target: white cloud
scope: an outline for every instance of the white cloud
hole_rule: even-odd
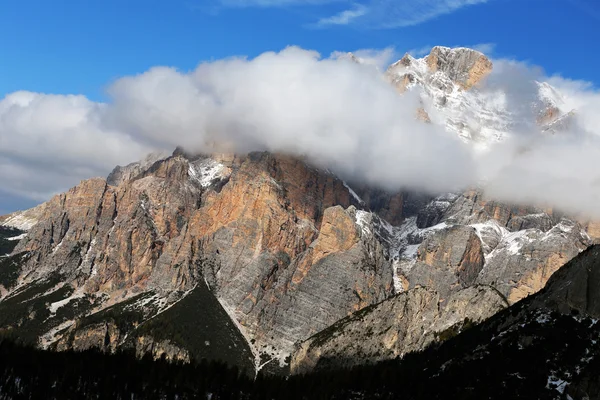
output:
[[[407,52],[407,53],[416,58],[420,58],[429,54],[434,46],[428,45],[426,45],[419,48],[412,49]]]
[[[470,168],[467,148],[438,128],[417,122],[414,115],[419,99],[415,96],[398,96],[376,69],[340,58],[322,59],[317,53],[291,47],[279,53],[266,53],[252,60],[234,59],[202,64],[192,74],[183,74],[172,69],[153,69],[144,74],[117,81],[109,91],[114,99],[111,117],[112,124],[165,147],[180,145],[196,150],[210,151],[212,143],[226,144],[228,151],[269,150],[305,155],[321,165],[350,176],[386,186],[393,181],[434,191],[441,186],[448,189],[462,183]],[[419,157],[421,153],[436,154],[433,159]],[[441,168],[446,162],[455,165],[453,169]],[[428,172],[437,167],[440,172],[433,176]],[[375,131],[379,140],[372,140]]]
[[[496,48],[496,44],[494,43],[481,43],[473,45],[467,46],[464,47],[468,47],[478,51],[488,56],[489,57],[493,56],[494,53]]]
[[[351,53],[337,51],[332,53],[330,57],[334,59],[347,57],[351,54],[362,64],[376,67],[381,71],[385,70],[388,66],[399,58],[400,54],[392,47],[388,47],[383,49],[362,49],[354,51]]]
[[[450,189],[463,183],[471,168],[467,148],[438,128],[417,122],[413,116],[419,100],[416,96],[398,96],[375,68],[340,59],[322,58],[314,52],[291,47],[277,53],[265,53],[251,60],[231,59],[202,64],[192,73],[183,73],[171,68],[157,67],[142,74],[119,79],[107,90],[112,100],[107,104],[94,103],[81,96],[60,96],[21,92],[9,95],[0,102],[0,158],[4,191],[41,199],[76,183],[80,179],[107,173],[115,165],[130,162],[155,149],[171,149],[180,144],[194,150],[212,151],[214,143],[235,151],[266,150],[305,155],[319,164],[355,178],[390,187],[402,184],[430,190]],[[361,55],[379,58],[376,52],[360,51]]]
[[[417,25],[444,15],[452,13],[464,7],[485,3],[491,0],[219,0],[220,5],[226,7],[258,7],[321,6],[334,3],[344,4],[346,8],[333,15],[325,15],[316,22],[306,25],[310,28],[345,25],[353,25],[368,28],[396,28]]]
[[[366,5],[368,8],[369,12],[365,14],[365,19],[355,21],[367,27],[378,28],[395,28],[412,26],[420,24],[444,15],[449,14],[465,7],[485,3],[489,0],[407,0],[403,1],[387,0],[370,0]]]
[[[331,3],[340,2],[344,2],[347,0],[220,0],[220,5],[228,7],[273,7],[296,6],[308,6],[321,5]]]
[[[103,123],[107,105],[92,102],[82,96],[49,95],[27,92],[17,92],[8,95],[0,101],[0,179],[2,191],[45,201],[49,196],[74,184],[80,179],[103,174],[117,163],[135,159],[147,152],[149,148],[141,144],[122,132],[106,128]]]
[[[574,81],[558,77],[547,78],[541,68],[512,60],[494,60],[494,70],[483,90],[498,91],[504,95],[508,110],[516,120],[531,121],[512,127],[512,140],[497,146],[483,158],[477,161],[479,177],[485,182],[485,189],[491,197],[515,204],[533,204],[550,207],[575,215],[600,218],[600,171],[597,167],[597,161],[600,157],[600,118],[596,112],[600,107],[600,92],[588,82]],[[574,111],[574,118],[564,130],[554,134],[542,134],[533,122],[537,116],[532,104],[539,99],[536,81],[547,81],[555,88],[554,100],[563,115]]]
[[[323,18],[318,21],[316,25],[320,27],[328,26],[333,25],[347,25],[353,22],[358,18],[362,17],[367,13],[369,9],[365,6],[358,4],[351,9],[345,10],[335,15],[329,17]]]
[[[164,67],[153,68],[142,74],[119,79],[109,87],[109,103],[95,103],[81,96],[48,95],[26,92],[13,93],[0,100],[0,176],[3,191],[41,200],[76,183],[81,179],[108,173],[114,165],[131,162],[154,150],[171,150],[179,144],[196,151],[228,150],[233,151],[267,150],[304,156],[350,180],[358,180],[389,189],[409,188],[434,192],[456,190],[484,181],[490,193],[503,201],[548,204],[573,213],[584,213],[600,217],[600,172],[596,165],[600,155],[600,93],[588,83],[553,77],[548,79],[562,94],[560,105],[563,112],[576,108],[576,124],[567,132],[553,137],[541,136],[531,124],[513,127],[514,139],[481,157],[440,127],[415,121],[415,110],[421,103],[417,93],[409,92],[399,96],[372,65],[377,65],[394,53],[392,49],[358,51],[359,56],[372,61],[370,65],[360,65],[336,54],[324,59],[316,52],[291,47],[277,53],[265,53],[253,59],[235,58],[200,64],[195,71],[187,73]],[[495,60],[495,70],[481,89],[492,100],[496,93],[508,112],[530,120],[534,117],[531,104],[538,92],[534,80],[546,80],[541,69],[509,60]]]

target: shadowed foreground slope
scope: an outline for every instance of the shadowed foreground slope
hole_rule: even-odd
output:
[[[597,279],[600,274],[600,247],[595,246],[583,252],[551,278],[546,288],[537,294],[499,313],[487,321],[443,342],[418,353],[410,353],[402,361],[392,360],[373,365],[287,377],[268,377],[260,375],[255,382],[238,371],[215,363],[186,365],[168,363],[164,361],[136,360],[133,354],[105,355],[94,352],[75,352],[54,353],[18,347],[6,341],[0,345],[0,392],[3,398],[69,398],[77,397],[130,398],[185,398],[238,399],[483,399],[508,398],[537,399],[600,398],[600,327],[596,305],[599,297]]]

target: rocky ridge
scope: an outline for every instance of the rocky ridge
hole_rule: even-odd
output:
[[[365,235],[357,222],[357,211],[351,204],[351,196],[343,182],[332,175],[310,167],[300,160],[262,153],[239,157],[188,156],[177,152],[174,156],[156,162],[133,178],[113,187],[102,179],[89,180],[44,204],[40,220],[17,246],[14,255],[28,254],[13,279],[3,284],[2,302],[6,303],[17,296],[47,284],[44,292],[64,296],[50,303],[47,309],[69,310],[69,318],[50,312],[50,320],[39,321],[39,344],[46,347],[58,342],[65,346],[81,347],[77,338],[92,335],[107,336],[108,349],[114,350],[132,330],[181,301],[199,284],[207,284],[246,337],[253,342],[257,358],[260,354],[285,358],[296,341],[315,333],[348,314],[389,297],[393,292],[392,271],[381,244],[372,236]],[[141,311],[124,331],[109,324],[96,331],[80,332],[79,320],[127,301],[133,301]],[[4,329],[20,331],[18,321],[8,322]],[[73,341],[64,342],[64,337],[74,337]],[[85,338],[86,343],[98,343]]]
[[[434,290],[423,287],[416,288],[400,294],[374,306],[369,307],[342,320],[300,344],[294,354],[291,363],[292,373],[298,374],[320,369],[344,368],[397,358],[401,358],[406,354],[424,349],[433,342],[444,340],[457,334],[464,328],[485,320],[508,306],[503,296],[490,286],[472,286],[454,293],[444,300]]]
[[[466,48],[452,48],[437,46],[424,58],[416,58],[408,54],[388,68],[385,74],[386,79],[401,93],[413,90],[419,94],[422,106],[416,111],[418,119],[441,125],[464,141],[472,144],[476,149],[485,150],[509,137],[514,128],[526,126],[533,131],[537,129],[543,133],[555,133],[564,131],[574,124],[576,114],[566,106],[564,100],[555,88],[545,82],[533,82],[537,87],[538,93],[531,105],[531,113],[527,113],[523,116],[507,108],[501,99],[505,94],[500,89],[486,87],[486,78],[492,73],[493,65],[490,59],[480,52]]]
[[[420,349],[434,341],[453,317],[444,310],[461,299],[468,307],[464,318],[481,321],[500,309],[495,292],[512,304],[542,289],[552,274],[598,238],[597,223],[576,221],[553,210],[495,202],[479,191],[432,196],[406,192],[390,193],[344,181],[297,158],[269,153],[196,155],[177,149],[172,156],[152,155],[138,163],[116,168],[107,179],[91,179],[33,209],[0,217],[0,224],[27,230],[10,256],[1,259],[0,279],[0,332],[19,334],[42,347],[60,350],[96,347],[108,352],[131,345],[139,352],[180,360],[215,356],[188,336],[190,331],[198,329],[198,317],[186,319],[185,332],[171,332],[180,338],[175,342],[158,334],[167,325],[155,326],[151,321],[175,317],[168,312],[183,307],[201,290],[213,313],[224,316],[217,325],[232,323],[226,334],[242,351],[231,356],[230,362],[247,367],[245,358],[250,352],[254,369],[286,366],[296,345],[363,310],[382,307],[392,313],[400,312],[400,304],[415,304],[414,313],[428,315],[426,323],[437,326],[427,340],[415,341],[400,334],[384,357],[373,344],[368,353],[375,360]],[[445,125],[471,143],[482,137],[499,139],[511,127],[501,110],[490,110],[478,87],[492,68],[490,60],[474,50],[436,48],[423,60],[406,56],[385,73],[400,90],[422,90],[446,116]],[[464,299],[473,288],[490,287],[489,313]],[[561,118],[560,110],[551,110],[555,96],[547,85],[539,85],[545,97],[546,125]],[[397,326],[396,332],[418,331],[426,325]],[[475,116],[482,130],[474,133],[470,124]]]

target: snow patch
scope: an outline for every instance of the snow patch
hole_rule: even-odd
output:
[[[27,233],[23,233],[23,234],[16,236],[8,238],[6,239],[10,241],[15,241],[20,240],[26,237],[27,235]]]
[[[343,184],[344,186],[358,203],[361,205],[365,205],[365,203],[349,185],[344,181],[343,180]]]
[[[372,217],[373,219],[372,213],[360,210],[357,209],[355,219],[357,225],[360,226],[361,230],[363,236],[372,235],[371,227],[372,221]]]
[[[23,212],[19,212],[14,214],[3,222],[0,225],[15,228],[24,231],[29,231],[32,227],[38,223],[38,220],[35,218],[25,216]]]
[[[522,230],[510,234],[505,237],[503,241],[504,243],[504,247],[510,254],[514,255],[518,255],[523,246],[534,241],[534,239],[530,238],[529,235],[533,230]]]
[[[59,308],[60,308],[66,305],[73,300],[85,297],[83,290],[78,290],[70,296],[62,300],[52,303],[48,306],[48,310],[52,313],[50,314],[55,314]]]
[[[568,382],[553,375],[549,375],[546,387],[547,389],[551,389],[553,388],[562,394],[569,383],[570,382]]]
[[[384,228],[388,230],[392,239],[390,240],[389,254],[392,259],[393,276],[394,286],[397,294],[403,291],[402,281],[399,276],[399,272],[408,273],[416,261],[417,251],[421,243],[430,235],[435,232],[451,226],[444,222],[438,224],[434,226],[422,229],[418,228],[416,224],[416,217],[410,217],[399,227],[395,227],[386,222],[382,224]]]
[[[226,177],[227,168],[222,164],[210,158],[205,158],[189,163],[188,173],[190,178],[200,184],[204,188],[209,187],[215,179],[222,179]]]
[[[492,233],[496,234],[499,238],[503,238],[511,233],[505,228],[500,226],[496,220],[489,220],[484,223],[470,224],[471,227],[475,228],[477,234],[482,241],[484,241],[483,236],[487,233]]]

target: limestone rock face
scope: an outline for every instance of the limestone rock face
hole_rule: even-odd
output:
[[[434,287],[444,299],[449,293],[474,283],[491,285],[501,292],[512,304],[542,289],[552,274],[580,252],[589,246],[592,241],[581,224],[554,211],[537,207],[512,205],[490,200],[479,191],[471,191],[458,195],[443,195],[433,200],[418,212],[416,219],[411,218],[393,234],[398,239],[394,247],[399,250],[395,266],[397,273],[396,289],[400,291],[419,286]],[[458,265],[466,260],[469,267],[461,270],[471,272],[461,276]],[[466,259],[462,260],[462,255],[469,255]]]
[[[117,325],[113,322],[105,322],[88,326],[75,332],[72,338],[64,337],[56,343],[56,350],[61,351],[72,349],[72,350],[81,351],[92,349],[97,349],[106,352],[114,352],[122,339],[122,335]]]
[[[427,65],[431,72],[441,71],[448,75],[452,81],[459,85],[462,89],[467,90],[478,83],[492,71],[492,63],[486,56],[479,52],[471,49],[463,48],[452,49],[438,46],[433,48],[431,52],[426,58]]]
[[[492,63],[485,55],[472,49],[460,48],[434,47],[428,56],[418,59],[407,54],[399,61],[391,65],[385,72],[385,79],[401,94],[408,91],[419,94],[421,106],[416,109],[417,118],[427,123],[441,124],[450,132],[456,134],[461,140],[479,146],[487,146],[508,137],[512,121],[509,113],[490,103],[487,95],[482,93],[483,80],[492,70]]]
[[[549,280],[545,288],[532,300],[532,306],[539,307],[552,307],[563,313],[568,314],[574,309],[585,315],[596,319],[600,318],[600,285],[600,247],[596,245],[588,249],[578,257],[573,259],[570,263],[556,272]]]
[[[481,283],[493,284],[499,291],[505,295],[512,304],[542,289],[552,274],[587,247],[590,243],[579,225],[572,221],[564,220],[546,233],[536,229],[529,229],[515,233],[502,240],[493,252],[488,255],[486,266],[477,279]]]
[[[403,221],[408,211],[407,209],[407,194],[403,192],[398,192],[390,193],[383,190],[362,185],[354,185],[353,183],[352,187],[359,196],[365,207],[374,212],[382,218],[393,225],[400,225]]]
[[[461,285],[466,286],[472,284],[484,265],[484,258],[482,248],[482,243],[476,233],[474,228],[463,226],[454,226],[436,232],[425,240],[421,245],[417,253],[417,260],[437,269],[445,269],[449,270],[456,275],[458,280]]]
[[[188,363],[190,362],[190,356],[188,351],[175,345],[168,340],[157,341],[150,337],[143,336],[136,338],[135,346],[136,354],[139,357],[149,354],[156,360],[164,357],[168,361],[178,361]]]
[[[300,344],[293,356],[291,365],[292,373],[305,373],[315,369],[339,367],[348,367],[363,363],[373,363],[378,361],[400,357],[407,353],[423,349],[433,342],[447,339],[459,333],[464,326],[483,321],[506,307],[507,303],[501,295],[491,287],[479,286],[464,289],[455,293],[449,298],[445,307],[439,308],[440,296],[435,291],[425,288],[413,289],[361,311],[335,324]]]
[[[485,263],[482,243],[474,228],[468,226],[457,225],[438,230],[429,235],[418,248],[416,258],[416,263],[401,276],[408,282],[408,287],[412,288],[421,286],[431,288],[437,291],[441,297],[441,301],[446,301],[451,293],[474,284]]]
[[[410,92],[419,96],[421,105],[415,110],[417,118],[425,122],[444,126],[447,131],[456,135],[463,141],[484,150],[511,137],[518,127],[528,126],[540,133],[540,140],[544,134],[562,134],[570,131],[579,124],[576,111],[569,108],[569,103],[556,89],[546,82],[531,81],[531,85],[538,88],[532,99],[530,112],[516,112],[502,102],[492,86],[485,84],[486,77],[492,73],[493,65],[489,58],[478,51],[466,48],[452,48],[437,46],[424,58],[415,58],[408,53],[400,60],[389,66],[384,75],[385,79],[401,94]]]
[[[112,186],[102,179],[88,180],[44,204],[39,220],[17,246],[15,253],[30,253],[12,287],[35,285],[53,275],[69,288],[70,297],[64,300],[67,305],[73,297],[89,296],[94,306],[87,312],[93,314],[143,293],[156,293],[154,313],[179,300],[200,283],[206,282],[247,338],[255,343],[256,352],[284,359],[298,340],[302,340],[355,311],[393,295],[392,271],[385,249],[366,221],[358,220],[360,211],[350,205],[352,196],[343,181],[296,158],[265,153],[253,153],[246,156],[194,156],[178,151],[175,155],[142,167],[136,165],[112,176]],[[121,342],[110,339],[105,345],[105,338],[117,335],[109,324],[82,330],[77,325],[74,321],[61,320],[73,340],[60,342],[62,347],[114,349]],[[156,342],[151,345],[139,345],[155,354],[156,346],[167,348],[168,344]],[[47,335],[50,341],[58,342],[64,329]],[[174,358],[186,358],[182,353],[171,352]],[[150,311],[139,321],[152,316]]]
[[[111,173],[107,176],[107,184],[114,186],[118,186],[123,183],[131,180],[135,178],[139,175],[147,171],[156,162],[166,159],[170,155],[161,153],[151,153],[141,161],[132,163],[124,167],[120,166],[115,167]]]
[[[427,123],[431,123],[431,119],[428,114],[423,107],[421,107],[417,109],[416,118],[421,121]]]
[[[46,203],[42,204],[27,210],[22,211],[18,211],[7,215],[0,216],[0,226],[17,229],[24,231],[28,230],[40,221],[40,219],[44,213],[45,209]]]
[[[24,268],[23,283],[34,281],[50,273],[57,273],[73,281],[76,287],[84,286],[86,293],[108,292],[110,296],[138,291],[157,284],[158,280],[150,282],[151,275],[165,277],[160,283],[165,289],[182,288],[191,283],[188,277],[171,270],[158,260],[164,256],[164,245],[170,239],[180,235],[183,223],[197,206],[201,189],[188,182],[188,162],[180,158],[172,158],[165,161],[151,174],[115,187],[107,185],[104,179],[94,179],[86,181],[65,193],[57,196],[47,203],[40,222],[31,229],[27,237],[18,246],[15,252],[28,252],[36,254]]]
[[[587,221],[582,223],[584,226],[586,231],[589,236],[595,243],[599,243],[600,241],[600,222],[598,221]]]

